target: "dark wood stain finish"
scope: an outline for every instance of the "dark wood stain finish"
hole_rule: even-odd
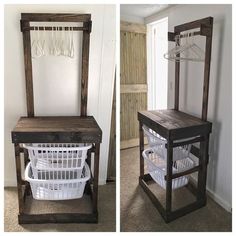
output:
[[[88,73],[89,61],[89,45],[92,23],[90,14],[62,14],[28,13],[21,13],[21,29],[23,36],[25,72],[27,107],[27,117],[21,117],[12,131],[12,141],[15,146],[15,155],[17,179],[18,198],[19,208],[18,222],[21,224],[42,223],[98,223],[98,212],[97,208],[98,194],[99,160],[100,150],[100,144],[102,141],[102,132],[95,119],[91,116],[87,116]],[[61,116],[39,117],[34,117],[34,100],[31,50],[30,31],[35,29],[30,26],[30,22],[79,22],[83,23],[83,27],[73,27],[73,30],[83,30],[82,57],[81,102],[81,116],[71,116],[65,117]],[[89,181],[86,185],[85,194],[89,194],[91,198],[92,211],[86,214],[76,213],[61,213],[37,214],[24,214],[24,207],[27,200],[26,196],[32,196],[28,182],[22,179],[21,160],[21,152],[24,159],[24,167],[28,162],[28,152],[19,146],[23,143],[93,143],[93,147],[88,152],[88,163],[91,168],[91,153],[94,153],[94,173]],[[46,30],[53,30],[53,27],[46,27]],[[41,27],[40,30],[45,29]]]
[[[83,213],[64,213],[44,214],[27,214],[23,213],[25,214],[18,215],[18,220],[19,224],[34,224],[53,223],[98,223],[98,214],[94,213],[89,214]]]
[[[179,110],[179,87],[180,71],[180,63],[179,61],[175,61],[175,102],[174,106],[175,110]],[[179,38],[176,42],[176,46],[179,45],[180,41]],[[181,55],[179,54],[177,54],[177,57]]]
[[[82,56],[82,71],[81,90],[81,116],[86,116],[87,114],[87,101],[88,83],[88,79],[89,61],[89,47],[90,35],[90,31],[84,31],[83,36]],[[84,27],[88,26],[89,24],[90,23],[86,22],[84,23]]]
[[[15,157],[16,169],[17,183],[18,197],[19,209],[19,213],[20,215],[23,211],[24,207],[23,198],[22,188],[21,184],[22,185],[21,169],[20,152],[20,148],[19,144],[15,144],[14,147],[15,145]]]
[[[212,39],[213,17],[209,17],[184,24],[174,27],[174,33],[169,32],[168,37],[169,41],[175,41],[174,37],[184,31],[193,29],[200,28],[200,31],[196,31],[194,35],[200,35],[206,37],[205,61],[204,68],[203,96],[202,105],[202,114],[200,118],[179,111],[179,94],[180,62],[175,62],[175,98],[174,109],[151,111],[142,111],[138,112],[138,118],[140,125],[139,131],[140,133],[140,173],[139,182],[141,186],[147,194],[164,219],[167,223],[206,205],[206,189],[207,167],[209,156],[208,152],[209,146],[209,136],[212,130],[212,123],[207,121],[208,97],[209,87],[210,69],[211,53]],[[144,124],[162,136],[167,139],[166,149],[167,147],[167,173],[165,177],[166,183],[166,204],[165,209],[161,204],[148,185],[147,182],[151,180],[151,176],[144,173],[144,163],[142,155],[144,148],[144,138],[142,128]],[[182,208],[172,211],[172,180],[181,176],[190,174],[194,172],[198,172],[198,179],[197,188],[189,183],[188,188],[193,192],[196,197],[196,201]],[[173,148],[182,145],[195,143],[200,141],[200,149],[193,145],[190,152],[198,158],[199,158],[199,165],[181,173],[172,174],[173,154]],[[180,139],[192,138],[186,142]]]
[[[32,65],[31,46],[31,44],[30,31],[26,31],[24,32],[23,33],[23,40],[24,54],[25,72],[26,91],[27,110],[27,114],[29,117],[33,117],[34,115],[34,101],[33,84]],[[30,26],[30,22],[29,21],[25,21],[23,25],[26,27],[28,27]]]
[[[92,116],[84,117],[78,117],[75,116],[71,117],[35,117],[31,118],[25,117],[21,117],[12,132],[12,143],[45,143],[49,142],[58,143],[63,143],[76,142],[74,143],[85,142],[92,143],[97,142],[101,142],[102,138],[102,132],[100,128],[95,120]]]
[[[21,20],[25,21],[36,22],[86,22],[91,20],[91,14],[64,14],[46,13],[22,13],[21,16]]]

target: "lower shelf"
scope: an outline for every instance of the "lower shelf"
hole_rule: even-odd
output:
[[[98,221],[98,214],[97,212],[95,213],[62,213],[42,214],[19,214],[18,216],[18,220],[19,224],[33,224],[52,223],[97,223]]]
[[[29,184],[26,186],[24,198],[24,206],[23,210],[18,216],[18,220],[19,224],[30,224],[53,223],[98,223],[98,213],[96,209],[93,204],[93,190],[91,185],[87,182],[85,189],[85,192],[82,198],[78,199],[53,201],[49,200],[45,200],[39,201],[34,199],[30,193],[30,188]]]

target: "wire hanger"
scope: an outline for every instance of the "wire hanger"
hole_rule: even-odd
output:
[[[176,35],[175,37],[176,47],[170,50],[166,53],[164,54],[164,58],[173,61],[192,61],[201,62],[205,60],[205,53],[199,46],[194,43],[194,32],[190,33],[180,34],[182,35]],[[185,38],[185,43],[181,45],[180,46],[181,38]]]

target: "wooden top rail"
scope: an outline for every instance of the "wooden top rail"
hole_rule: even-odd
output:
[[[212,26],[213,22],[213,17],[208,17],[206,18],[205,18],[194,21],[179,25],[174,27],[174,32],[177,33],[181,33],[181,32],[189,30],[199,28],[203,26],[201,25]]]
[[[91,19],[91,14],[72,14],[62,13],[58,14],[52,13],[22,13],[21,15],[21,19],[26,21],[37,22],[89,22]]]

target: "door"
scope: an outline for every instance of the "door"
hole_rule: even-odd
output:
[[[137,112],[141,110],[147,110],[147,79],[146,38],[146,29],[145,25],[136,24],[124,22],[121,22],[120,43],[120,79],[121,83],[120,90],[120,98],[121,102],[120,107],[121,114],[120,115],[121,139],[121,149],[137,146],[139,145],[139,128],[137,118]]]

